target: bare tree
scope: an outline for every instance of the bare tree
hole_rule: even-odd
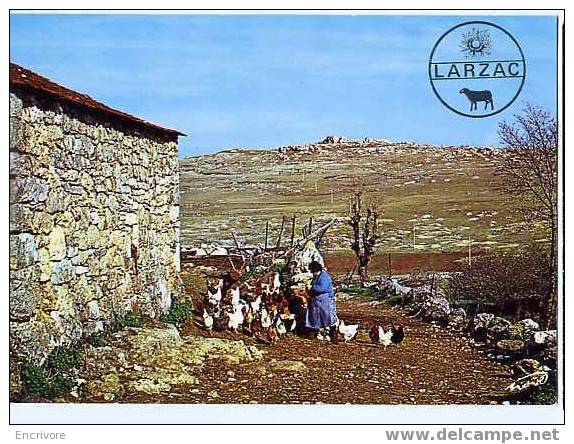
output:
[[[357,257],[357,264],[359,277],[362,285],[368,280],[368,265],[375,251],[376,243],[379,237],[378,232],[378,211],[375,205],[371,204],[367,205],[366,211],[363,211],[362,204],[362,192],[359,191],[354,194],[350,201],[349,208],[349,216],[348,223],[351,227],[353,232],[353,237],[351,243],[351,247]],[[364,217],[364,224],[361,223]]]
[[[521,206],[528,214],[528,218],[543,217],[547,223],[550,244],[549,255],[552,271],[549,292],[543,299],[541,310],[543,328],[548,329],[555,323],[557,306],[557,180],[558,129],[556,119],[549,113],[534,105],[528,104],[520,115],[515,115],[514,123],[500,122],[499,127],[499,138],[506,149],[505,156],[497,170],[501,179],[500,186],[501,190],[509,194],[522,197]]]

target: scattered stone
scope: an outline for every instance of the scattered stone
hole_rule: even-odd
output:
[[[278,361],[274,359],[272,359],[269,365],[274,370],[281,371],[296,372],[300,372],[304,371],[308,369],[304,363],[299,361],[285,360]]]
[[[499,340],[496,345],[498,349],[504,352],[509,353],[515,355],[519,355],[525,351],[525,345],[524,341],[518,340]]]
[[[137,391],[146,393],[150,395],[158,394],[162,392],[170,391],[171,388],[169,384],[161,381],[155,381],[145,378],[143,378],[136,381],[131,381],[128,386],[132,389]]]

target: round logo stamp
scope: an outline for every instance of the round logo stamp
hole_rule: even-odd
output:
[[[498,25],[483,21],[471,21],[454,26],[442,35],[435,44],[429,57],[429,76],[432,89],[439,100],[450,110],[460,115],[475,118],[489,117],[501,112],[510,106],[519,95],[523,87],[526,75],[526,63],[523,52],[515,38],[507,31]]]

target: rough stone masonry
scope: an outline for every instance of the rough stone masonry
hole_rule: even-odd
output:
[[[166,312],[179,288],[179,215],[178,132],[162,128],[108,107],[86,96],[67,89],[23,68],[11,64],[10,113],[10,348],[13,357],[41,363],[55,346],[74,343],[86,336],[113,326],[121,316],[130,311],[152,317]]]

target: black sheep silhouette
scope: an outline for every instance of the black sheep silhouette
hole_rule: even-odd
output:
[[[487,90],[477,91],[470,90],[465,87],[458,92],[465,95],[470,102],[470,111],[477,110],[477,102],[485,102],[485,111],[490,103],[491,110],[493,110],[493,102],[492,95],[491,91]]]

